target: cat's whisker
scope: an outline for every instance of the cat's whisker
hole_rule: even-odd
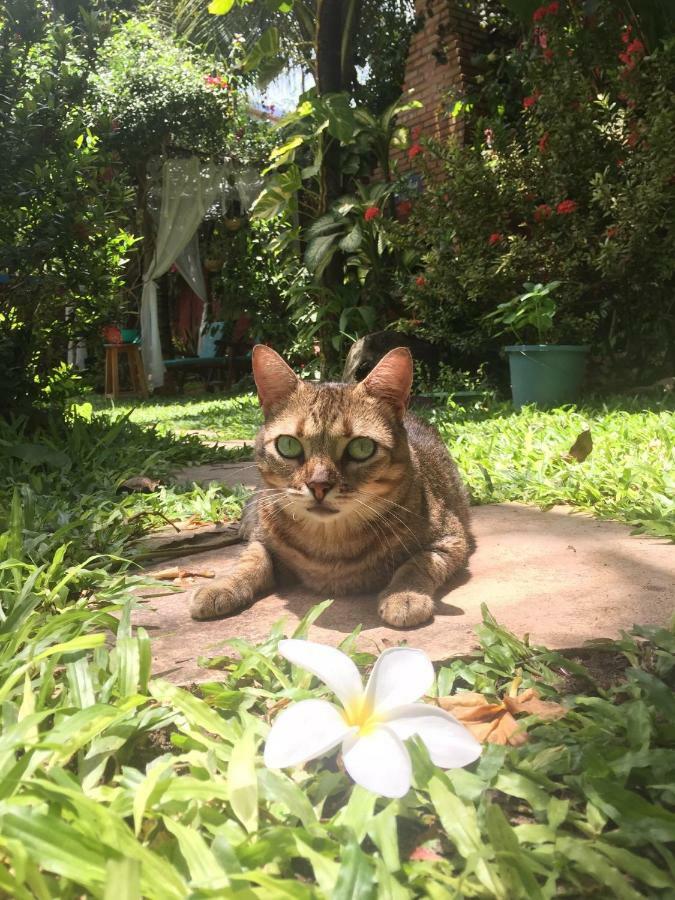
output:
[[[423,549],[418,537],[401,517],[396,514],[393,510],[389,509],[380,513],[383,518],[390,516],[402,525],[410,534],[419,548]]]
[[[386,525],[389,529],[393,537],[397,539],[404,549],[408,556],[412,556],[410,549],[402,537],[395,528],[393,524],[387,520],[385,516],[374,507],[370,506],[363,501],[357,498],[353,498],[374,515],[371,521],[377,521],[380,527]]]
[[[384,502],[397,507],[406,513],[422,520],[426,518],[412,511],[412,510],[386,497],[380,496],[368,491],[364,491],[352,488],[354,492],[362,496],[366,496],[373,499]]]
[[[395,559],[393,550],[384,530],[375,521],[370,519],[363,513],[360,510],[356,509],[354,511],[357,516],[373,533],[383,547],[386,545],[390,558],[391,562],[392,574],[395,568]]]

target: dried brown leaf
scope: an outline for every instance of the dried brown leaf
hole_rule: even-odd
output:
[[[215,571],[204,569],[196,569],[177,567],[170,567],[151,573],[154,579],[172,581],[192,577],[211,578],[215,578]]]
[[[576,461],[580,463],[584,461],[590,454],[593,448],[592,436],[590,430],[586,429],[579,434],[568,453],[564,458],[568,461]]]
[[[559,718],[564,715],[566,711],[563,706],[555,702],[542,700],[536,689],[530,688],[524,691],[520,694],[514,697],[504,697],[504,704],[509,711],[513,714],[524,713],[530,715],[536,715],[540,718],[549,720]]]
[[[546,719],[558,718],[565,713],[565,709],[557,703],[541,700],[536,690],[530,688],[515,696],[505,696],[502,703],[490,703],[482,694],[475,692],[466,692],[447,697],[437,698],[438,705],[455,716],[481,743],[494,743],[515,746],[521,745],[527,741],[528,737],[514,717],[517,713],[534,714]]]

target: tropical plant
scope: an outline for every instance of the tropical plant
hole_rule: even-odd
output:
[[[331,357],[342,350],[344,343],[373,328],[377,320],[394,315],[394,274],[399,262],[397,249],[392,239],[394,194],[399,188],[391,161],[391,150],[408,146],[408,130],[397,125],[397,114],[420,104],[395,102],[379,116],[352,105],[347,93],[309,98],[280,123],[284,140],[271,154],[267,184],[254,205],[253,218],[280,219],[287,238],[279,237],[280,258],[291,265],[300,241],[304,243],[304,264],[311,279],[309,287],[303,277],[298,286],[302,292],[294,307],[301,334],[307,338],[318,337],[324,349],[331,348]],[[325,207],[324,185],[319,176],[327,148],[337,161],[340,194],[323,215],[318,212]],[[323,276],[331,269],[337,282],[328,288],[323,282]],[[381,180],[371,178],[375,168]],[[297,228],[298,217],[305,226]]]
[[[552,295],[561,285],[561,282],[554,281],[546,284],[528,282],[523,285],[525,291],[511,300],[501,304],[484,318],[504,327],[496,332],[496,336],[511,331],[519,341],[524,329],[532,329],[536,335],[538,344],[543,344],[554,328],[554,320],[557,310],[556,302]]]

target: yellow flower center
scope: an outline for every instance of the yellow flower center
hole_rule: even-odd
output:
[[[375,713],[373,707],[364,694],[356,698],[351,702],[345,705],[342,715],[347,725],[351,727],[356,726],[359,730],[359,735],[363,736],[373,732],[381,720]]]

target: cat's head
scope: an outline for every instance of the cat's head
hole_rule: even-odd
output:
[[[387,354],[362,382],[355,384],[317,384],[300,380],[275,351],[259,344],[253,350],[253,372],[264,415],[264,423],[256,443],[256,456],[261,475],[270,490],[261,504],[283,510],[297,521],[306,524],[344,524],[372,518],[380,501],[395,492],[409,473],[410,461],[408,442],[403,420],[409,397],[413,375],[412,358],[407,348],[397,348]]]

